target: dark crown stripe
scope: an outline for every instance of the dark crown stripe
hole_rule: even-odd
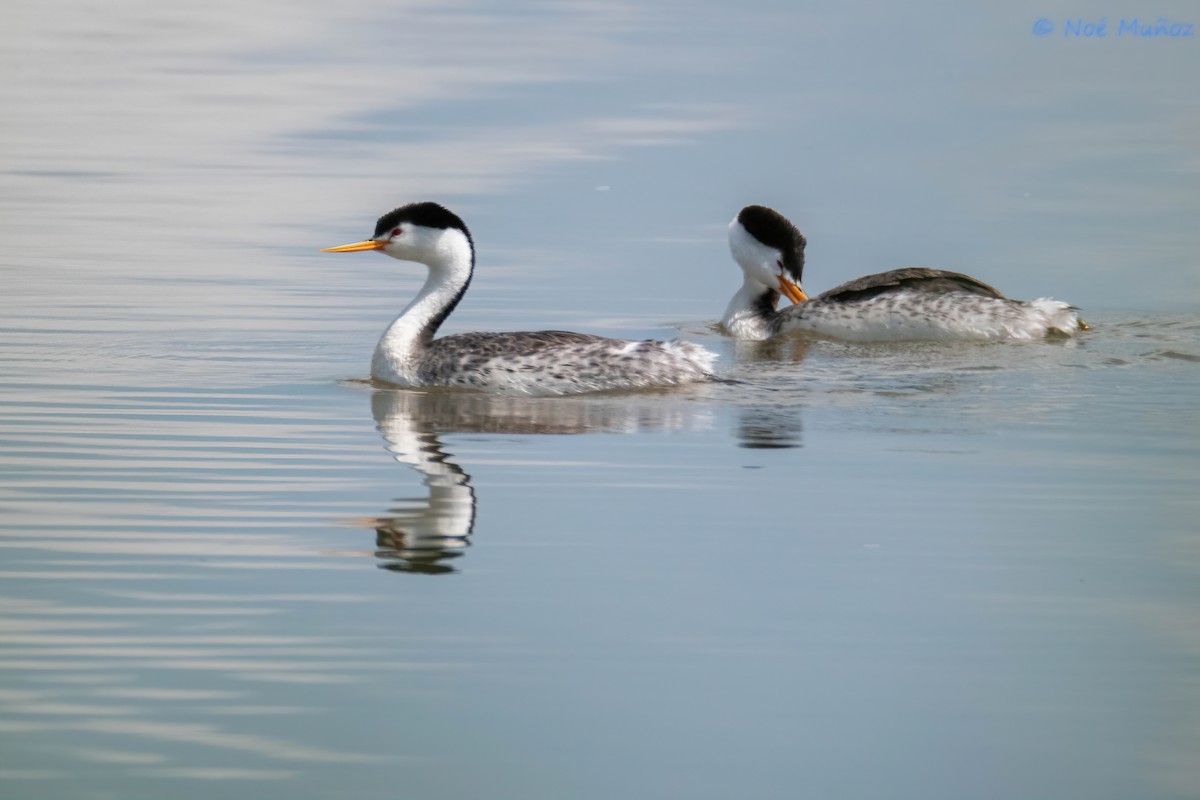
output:
[[[743,207],[738,216],[738,221],[747,232],[764,245],[781,251],[784,269],[788,272],[794,282],[801,284],[804,262],[805,238],[795,226],[785,217],[772,209],[757,205]]]
[[[456,229],[464,233],[474,249],[473,239],[463,220],[457,215],[445,207],[433,202],[418,202],[405,205],[385,214],[378,219],[374,235],[378,237],[405,222],[429,228]]]

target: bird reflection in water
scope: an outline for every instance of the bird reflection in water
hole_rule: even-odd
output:
[[[438,389],[372,391],[372,412],[378,428],[395,459],[419,471],[429,495],[416,498],[398,498],[386,516],[367,518],[360,523],[376,531],[376,555],[382,568],[399,572],[442,574],[456,572],[451,562],[464,554],[470,543],[477,516],[477,497],[470,475],[444,450],[439,435],[460,433],[531,434],[635,433],[640,431],[711,428],[713,412],[708,404],[693,402],[691,395],[705,392],[701,387],[690,393],[675,390],[569,397],[520,397]]]
[[[770,449],[803,447],[801,409],[793,393],[776,402],[772,402],[775,391],[765,392],[759,386],[758,391],[744,395],[738,413],[736,437],[740,447],[751,449]],[[740,368],[750,364],[750,370],[741,371],[748,377],[753,374],[757,382],[767,381],[771,390],[778,389],[782,381],[775,379],[785,377],[793,379],[800,374],[799,365],[805,358],[812,343],[811,338],[785,335],[762,341],[739,341],[734,344],[735,359]],[[775,370],[782,370],[781,374],[774,375]]]
[[[773,449],[803,447],[802,438],[802,426],[799,409],[793,406],[774,406],[761,405],[740,409],[739,414],[737,436],[740,447],[751,449]]]
[[[476,516],[475,492],[469,477],[444,451],[431,425],[422,424],[431,410],[427,395],[397,391],[375,391],[372,395],[372,412],[387,449],[400,462],[410,465],[422,475],[422,482],[429,490],[428,497],[398,498],[386,517],[364,520],[376,533],[376,557],[381,559],[380,567],[394,571],[439,574],[454,571],[447,562],[462,555],[469,543]]]

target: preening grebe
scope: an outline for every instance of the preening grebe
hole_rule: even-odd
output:
[[[730,301],[721,323],[737,339],[762,340],[783,332],[802,330],[854,341],[893,341],[983,339],[1034,339],[1053,334],[1070,335],[1087,327],[1068,304],[1048,298],[1026,301],[1010,300],[985,283],[960,273],[924,268],[899,269],[854,279],[809,300],[801,288],[806,239],[785,217],[770,208],[754,205],[743,208],[729,226],[729,249],[746,276],[743,285]],[[782,293],[796,304],[777,312],[775,307]]]

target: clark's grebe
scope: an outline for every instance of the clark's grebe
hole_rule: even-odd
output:
[[[371,378],[401,387],[460,387],[529,395],[556,395],[606,390],[669,386],[708,379],[716,355],[696,344],[680,341],[629,341],[564,331],[465,333],[435,339],[434,334],[462,298],[472,278],[475,260],[473,239],[460,217],[435,202],[420,202],[403,206],[379,217],[372,239],[323,250],[328,253],[376,250],[397,259],[422,263],[428,267],[428,276],[421,290],[386,330],[373,353]]]
[[[744,207],[729,226],[729,250],[744,272],[744,284],[729,302],[721,323],[727,332],[738,339],[763,340],[787,331],[809,331],[826,336],[855,341],[906,341],[972,339],[1034,339],[1053,334],[1071,335],[1088,327],[1068,304],[1044,297],[1033,301],[1012,301],[985,283],[960,273],[924,268],[899,269],[853,279],[810,300],[801,288],[806,239],[792,223],[773,209],[755,205]],[[780,294],[786,295],[795,305],[776,311]]]

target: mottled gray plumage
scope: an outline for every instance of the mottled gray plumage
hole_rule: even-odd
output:
[[[841,302],[854,302],[887,292],[901,290],[933,294],[961,292],[995,298],[1004,299],[1003,295],[993,287],[969,276],[956,272],[926,268],[904,268],[860,277],[844,283],[821,294],[816,300],[837,300]]]
[[[422,385],[484,388],[497,387],[514,388],[528,394],[561,394],[609,389],[626,389],[674,385],[702,380],[709,376],[710,354],[699,346],[677,340],[667,342],[655,340],[629,341],[567,331],[538,331],[534,332],[464,333],[434,339],[426,348],[417,372]]]
[[[1069,306],[1052,300],[1014,301],[992,292],[965,290],[952,281],[939,277],[865,289],[845,290],[845,286],[871,282],[868,276],[772,314],[769,319],[772,335],[791,330],[807,330],[833,337],[861,341],[884,340],[926,340],[972,338],[1037,338],[1053,333],[1068,335],[1080,329],[1080,323]]]

